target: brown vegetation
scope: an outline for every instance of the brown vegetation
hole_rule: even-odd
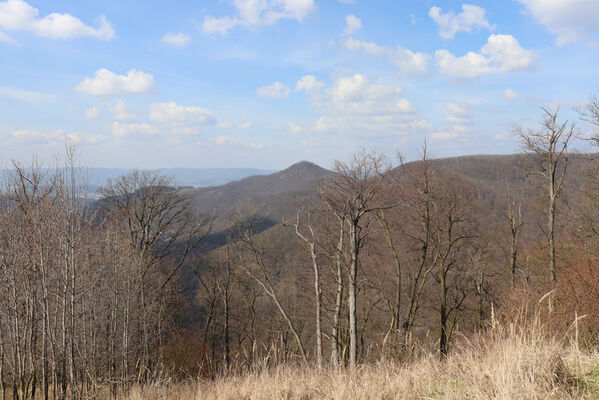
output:
[[[599,284],[599,229],[597,165],[585,158],[567,153],[573,130],[555,114],[550,112],[540,130],[521,134],[529,155],[431,160],[424,146],[420,160],[395,166],[379,154],[360,151],[328,172],[305,162],[271,176],[256,177],[218,188],[181,189],[159,174],[137,171],[113,181],[101,189],[102,199],[92,205],[83,198],[85,180],[69,147],[65,165],[53,170],[12,166],[0,195],[0,393],[3,399],[68,398],[299,398],[553,398],[594,397],[596,385]]]

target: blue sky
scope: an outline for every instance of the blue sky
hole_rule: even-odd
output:
[[[335,158],[344,159],[362,146],[393,156],[398,151],[413,159],[426,138],[433,156],[515,152],[520,149],[511,132],[513,126],[535,127],[541,118],[541,108],[561,106],[563,118],[575,119],[572,109],[585,103],[599,88],[597,69],[599,62],[599,2],[595,0],[523,0],[477,1],[305,0],[129,1],[98,0],[93,2],[0,0],[0,160],[31,160],[33,154],[46,163],[62,153],[66,139],[77,142],[83,163],[92,167],[250,167],[278,169],[307,158],[328,168]]]

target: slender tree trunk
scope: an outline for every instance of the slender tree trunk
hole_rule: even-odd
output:
[[[339,351],[340,344],[339,335],[339,328],[343,297],[343,282],[342,259],[344,233],[344,225],[345,223],[343,219],[339,219],[340,225],[340,232],[339,239],[336,250],[336,273],[337,285],[335,306],[333,318],[332,336],[331,340],[332,352],[331,356],[333,365],[338,366],[340,362]]]
[[[315,303],[316,332],[317,346],[317,364],[319,369],[322,368],[322,339],[321,316],[321,295],[320,282],[319,267],[317,263],[315,248],[314,242],[310,242],[310,250],[313,264],[314,274]]]
[[[447,293],[445,267],[444,265],[441,266],[440,281],[440,329],[440,357],[444,359],[447,355]]]
[[[357,222],[353,221],[350,221],[350,233],[351,261],[349,275],[349,291],[348,296],[349,318],[349,332],[350,336],[349,347],[350,354],[349,355],[349,363],[352,370],[356,368],[357,364],[358,350],[358,339],[357,318],[356,305],[357,283],[358,257],[359,247],[358,249],[357,226]]]

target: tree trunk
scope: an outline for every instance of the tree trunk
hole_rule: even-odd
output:
[[[357,281],[358,259],[358,254],[357,223],[354,221],[350,221],[350,233],[351,261],[349,275],[349,291],[348,296],[349,318],[349,327],[350,341],[349,345],[350,349],[349,359],[350,369],[355,369],[357,365],[358,347],[357,338],[358,340],[357,320],[356,303]]]
[[[340,344],[339,337],[339,328],[343,296],[343,285],[342,262],[342,257],[344,233],[344,223],[343,219],[340,219],[340,234],[336,252],[336,266],[337,286],[335,306],[332,331],[332,361],[335,366],[338,366],[340,362],[339,349]]]

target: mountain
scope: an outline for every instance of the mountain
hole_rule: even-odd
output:
[[[247,204],[259,211],[262,216],[274,222],[295,214],[296,210],[314,200],[317,194],[316,190],[320,182],[333,172],[307,161],[303,161],[293,165],[286,169],[272,174],[257,176],[253,176],[219,186],[215,186],[191,189],[191,194],[198,211],[213,213],[216,217],[215,228],[224,228],[227,224],[228,218],[238,204]]]

